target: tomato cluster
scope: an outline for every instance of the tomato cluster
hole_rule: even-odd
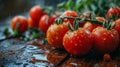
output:
[[[63,46],[65,50],[69,53],[73,55],[78,55],[76,56],[81,55],[79,56],[86,55],[89,51],[94,50],[96,52],[101,54],[110,53],[114,51],[118,48],[120,39],[119,34],[120,36],[120,27],[119,25],[120,21],[119,19],[115,21],[110,21],[110,18],[109,20],[102,17],[97,16],[93,15],[96,22],[96,20],[102,24],[96,23],[93,21],[88,17],[87,16],[88,20],[81,22],[78,24],[84,23],[84,24],[80,26],[76,29],[70,28],[73,30],[67,30],[67,28],[65,26],[61,26],[65,24],[63,23],[67,23],[68,28],[70,27],[68,26],[74,27],[75,25],[75,19],[72,18],[77,18],[79,17],[78,14],[73,11],[66,11],[60,16],[63,17],[65,18],[63,20],[62,18],[63,24],[59,24],[57,25],[55,24],[48,28],[47,33],[46,32],[48,43],[52,46],[53,46],[57,48],[63,48]],[[83,16],[82,16],[83,19],[85,17]],[[71,12],[72,14],[69,13]],[[77,21],[76,24],[78,23]],[[80,17],[81,19],[81,15]],[[69,18],[66,18],[67,17]]]
[[[56,48],[60,48],[64,49],[69,53],[73,55],[81,55],[79,56],[86,55],[89,51],[93,50],[97,52],[102,54],[107,53],[113,52],[114,51],[118,48],[120,39],[120,19],[115,19],[117,20],[112,21],[111,17],[114,16],[114,17],[116,16],[119,18],[120,13],[120,9],[119,7],[111,8],[108,11],[106,15],[107,19],[106,19],[102,17],[96,16],[95,14],[91,16],[91,13],[88,11],[84,13],[82,14],[84,15],[80,15],[76,12],[71,10],[68,10],[62,13],[61,16],[53,15],[49,17],[47,13],[48,12],[43,11],[41,7],[37,5],[37,6],[32,7],[29,12],[29,17],[27,20],[25,17],[21,16],[17,16],[12,19],[11,23],[11,27],[14,31],[16,27],[17,29],[18,27],[19,32],[24,33],[28,28],[35,27],[39,29],[46,34],[46,36],[48,43],[52,46]],[[54,20],[56,19],[57,21]]]
[[[29,15],[28,19],[23,16],[16,16],[12,19],[11,23],[11,27],[13,31],[14,31],[17,25],[18,24],[19,24],[18,27],[18,31],[21,33],[25,32],[28,28],[37,28],[41,30],[42,32],[46,32],[49,26],[54,23],[55,18],[57,18],[57,15],[48,16],[47,12],[43,10],[43,8],[39,5],[35,5],[37,6],[33,6],[29,11]]]

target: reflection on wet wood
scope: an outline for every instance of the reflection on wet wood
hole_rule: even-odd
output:
[[[120,50],[119,49],[112,54],[112,60],[108,61],[110,62],[104,61],[104,60],[101,56],[97,56],[94,52],[90,52],[90,53],[82,57],[78,57],[70,55],[64,50],[58,49],[56,49],[48,44],[43,44],[43,38],[39,39],[37,39],[30,41],[28,41],[28,42],[17,39],[11,39],[5,40],[1,42],[0,43],[0,66],[7,66],[5,67],[9,66],[13,67],[24,66],[38,66],[47,67],[45,66],[54,67],[120,67],[120,53],[119,55]]]

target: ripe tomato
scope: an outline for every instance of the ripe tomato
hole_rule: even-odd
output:
[[[66,10],[68,11],[65,11],[62,15],[62,17],[78,17],[78,14],[74,11]],[[72,19],[64,19],[64,22],[69,22],[73,25],[74,20]]]
[[[101,24],[89,22],[86,22],[83,27],[83,28],[88,30],[92,32],[92,30],[99,26],[101,27],[103,25]],[[96,17],[97,20],[101,22],[105,22],[105,19],[101,17]]]
[[[119,35],[117,31],[113,29],[111,30],[107,30],[106,28],[100,27],[95,28],[92,32],[92,36],[94,44],[94,47],[95,51],[96,51],[100,53],[108,53],[112,52],[118,47],[119,41]]]
[[[106,61],[110,61],[111,59],[111,58],[110,54],[106,53],[105,55],[104,53],[103,59]]]
[[[28,20],[28,26],[29,28],[34,27],[36,27],[37,28],[38,26],[38,22],[34,21],[29,17]]]
[[[106,13],[107,18],[111,18],[113,15],[115,17],[116,16],[120,17],[120,8],[118,7],[114,7],[116,8],[110,8],[107,13],[107,15]]]
[[[85,29],[90,30],[88,31],[92,32],[92,30],[101,25],[99,24],[93,24],[90,22],[86,22],[83,27]]]
[[[48,15],[43,15],[40,20],[39,23],[39,29],[44,32],[46,32],[50,25],[54,23],[54,21],[57,16],[54,15],[49,18]]]
[[[116,29],[119,34],[119,39],[120,37],[120,19],[119,19],[114,22],[116,22],[116,26],[114,27],[115,31]],[[114,24],[114,23],[113,22],[113,24]]]
[[[63,48],[62,42],[63,44],[63,38],[64,34],[68,31],[67,23],[64,23],[59,25],[55,24],[51,25],[48,29],[46,34],[48,42],[51,46],[53,46],[57,48]]]
[[[41,17],[41,16],[46,14],[39,5],[35,5],[37,6],[32,7],[29,12],[29,14],[32,20],[36,22],[39,22],[39,20]]]
[[[57,15],[54,15],[50,16],[49,20],[47,21],[49,21],[49,25],[53,24],[55,20],[58,16]]]
[[[28,23],[27,19],[23,16],[15,16],[11,21],[11,27],[13,31],[17,28],[18,28],[18,31],[21,33],[25,32],[28,28]],[[17,26],[18,26],[19,27],[17,27]]]
[[[65,35],[63,39],[63,45],[67,52],[68,52],[73,55],[81,55],[79,56],[87,54],[91,49],[92,47],[92,40],[90,35],[90,31],[89,31],[85,29],[81,29],[79,28],[78,30],[72,31],[68,31]]]

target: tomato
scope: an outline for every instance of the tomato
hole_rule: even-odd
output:
[[[47,21],[49,21],[49,25],[53,24],[55,20],[58,16],[57,15],[54,15],[50,16],[49,20]]]
[[[114,27],[115,31],[116,29],[119,34],[119,39],[120,37],[120,19],[119,19],[114,22],[116,22],[116,26]],[[114,24],[114,23],[113,22],[113,24]]]
[[[29,17],[28,20],[28,26],[29,28],[36,27],[37,29],[38,25],[38,22],[34,21]]]
[[[94,45],[94,50],[100,53],[109,53],[114,51],[115,49],[116,51],[117,46],[118,48],[119,40],[119,35],[117,31],[113,29],[111,30],[107,30],[106,28],[100,27],[95,28],[92,32],[92,38],[94,43],[93,47]]]
[[[39,20],[41,17],[42,16],[46,14],[46,11],[45,13],[39,5],[35,5],[37,6],[32,7],[29,12],[29,14],[32,20],[36,22],[39,22]]]
[[[92,46],[92,40],[90,35],[90,31],[87,31],[89,30],[79,28],[78,30],[72,31],[68,31],[63,38],[63,45],[66,51],[71,54],[74,55],[76,55],[79,56],[77,55],[81,56],[86,54],[91,50]]]
[[[110,54],[106,53],[106,55],[105,53],[103,57],[105,61],[110,61],[111,59],[111,58]]]
[[[107,15],[106,13],[107,18],[111,18],[112,16],[116,17],[116,16],[120,17],[120,8],[118,7],[114,7],[116,8],[110,8],[107,13]]]
[[[46,32],[49,26],[54,23],[54,21],[57,16],[54,15],[49,18],[48,15],[43,15],[40,20],[39,23],[39,29],[44,32]]]
[[[66,10],[68,11],[65,11],[62,15],[62,17],[78,17],[78,14],[74,11]],[[64,22],[69,22],[73,25],[74,20],[72,19],[64,19]]]
[[[27,19],[23,16],[15,16],[11,21],[11,27],[13,31],[17,28],[19,29],[17,30],[21,33],[25,32],[28,28],[28,23]]]
[[[99,24],[93,24],[90,22],[86,22],[83,27],[85,29],[90,30],[88,31],[92,32],[92,30],[101,25]]]
[[[48,42],[51,46],[53,46],[57,48],[63,48],[63,44],[62,46],[63,41],[63,37],[68,30],[67,23],[62,23],[64,24],[58,24],[60,25],[55,24],[51,25],[48,29],[46,35]]]
[[[92,30],[99,26],[101,27],[103,25],[101,24],[89,22],[86,22],[83,27],[83,28],[88,30],[92,32]],[[96,17],[96,19],[102,23],[103,22],[105,22],[105,19],[101,17]]]

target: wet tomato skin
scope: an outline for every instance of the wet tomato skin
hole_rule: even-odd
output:
[[[79,30],[72,31],[68,31],[63,38],[63,45],[66,51],[71,54],[77,56],[81,56],[86,54],[91,50],[92,46],[92,40],[90,35],[90,31],[89,31],[85,29],[77,29]]]
[[[15,16],[11,21],[11,27],[13,31],[17,28],[17,24],[18,26],[18,31],[21,33],[25,32],[28,28],[28,23],[27,19],[23,16]]]
[[[48,28],[49,25],[48,21],[49,17],[47,15],[43,15],[40,20],[39,23],[39,29],[44,32],[46,32]]]
[[[48,29],[46,35],[48,42],[50,45],[55,47],[56,48],[63,48],[63,44],[62,46],[63,41],[63,37],[68,30],[67,23],[64,23],[59,25],[55,24],[52,24]]]
[[[104,54],[105,53],[109,53],[114,51],[114,49],[115,51],[119,44],[119,35],[117,31],[113,29],[114,30],[107,30],[106,28],[100,27],[98,27],[96,28],[92,31],[92,36],[93,42],[94,46],[93,44],[94,49],[96,52]]]
[[[66,11],[60,16],[65,17],[78,17],[78,16],[77,12],[69,10]],[[72,19],[64,19],[64,22],[68,22],[72,24],[73,25],[74,20]]]
[[[119,33],[119,39],[120,37],[120,19],[116,20],[116,25],[114,29],[118,31],[117,32]],[[115,23],[114,21],[113,24]]]
[[[93,24],[90,22],[86,22],[83,27],[85,29],[89,30],[90,32],[94,31],[92,30],[99,26],[102,26],[99,24]]]
[[[48,17],[48,15],[43,15],[40,20],[39,23],[39,29],[46,33],[46,32],[50,25],[54,23],[54,20],[58,17],[55,15]]]

